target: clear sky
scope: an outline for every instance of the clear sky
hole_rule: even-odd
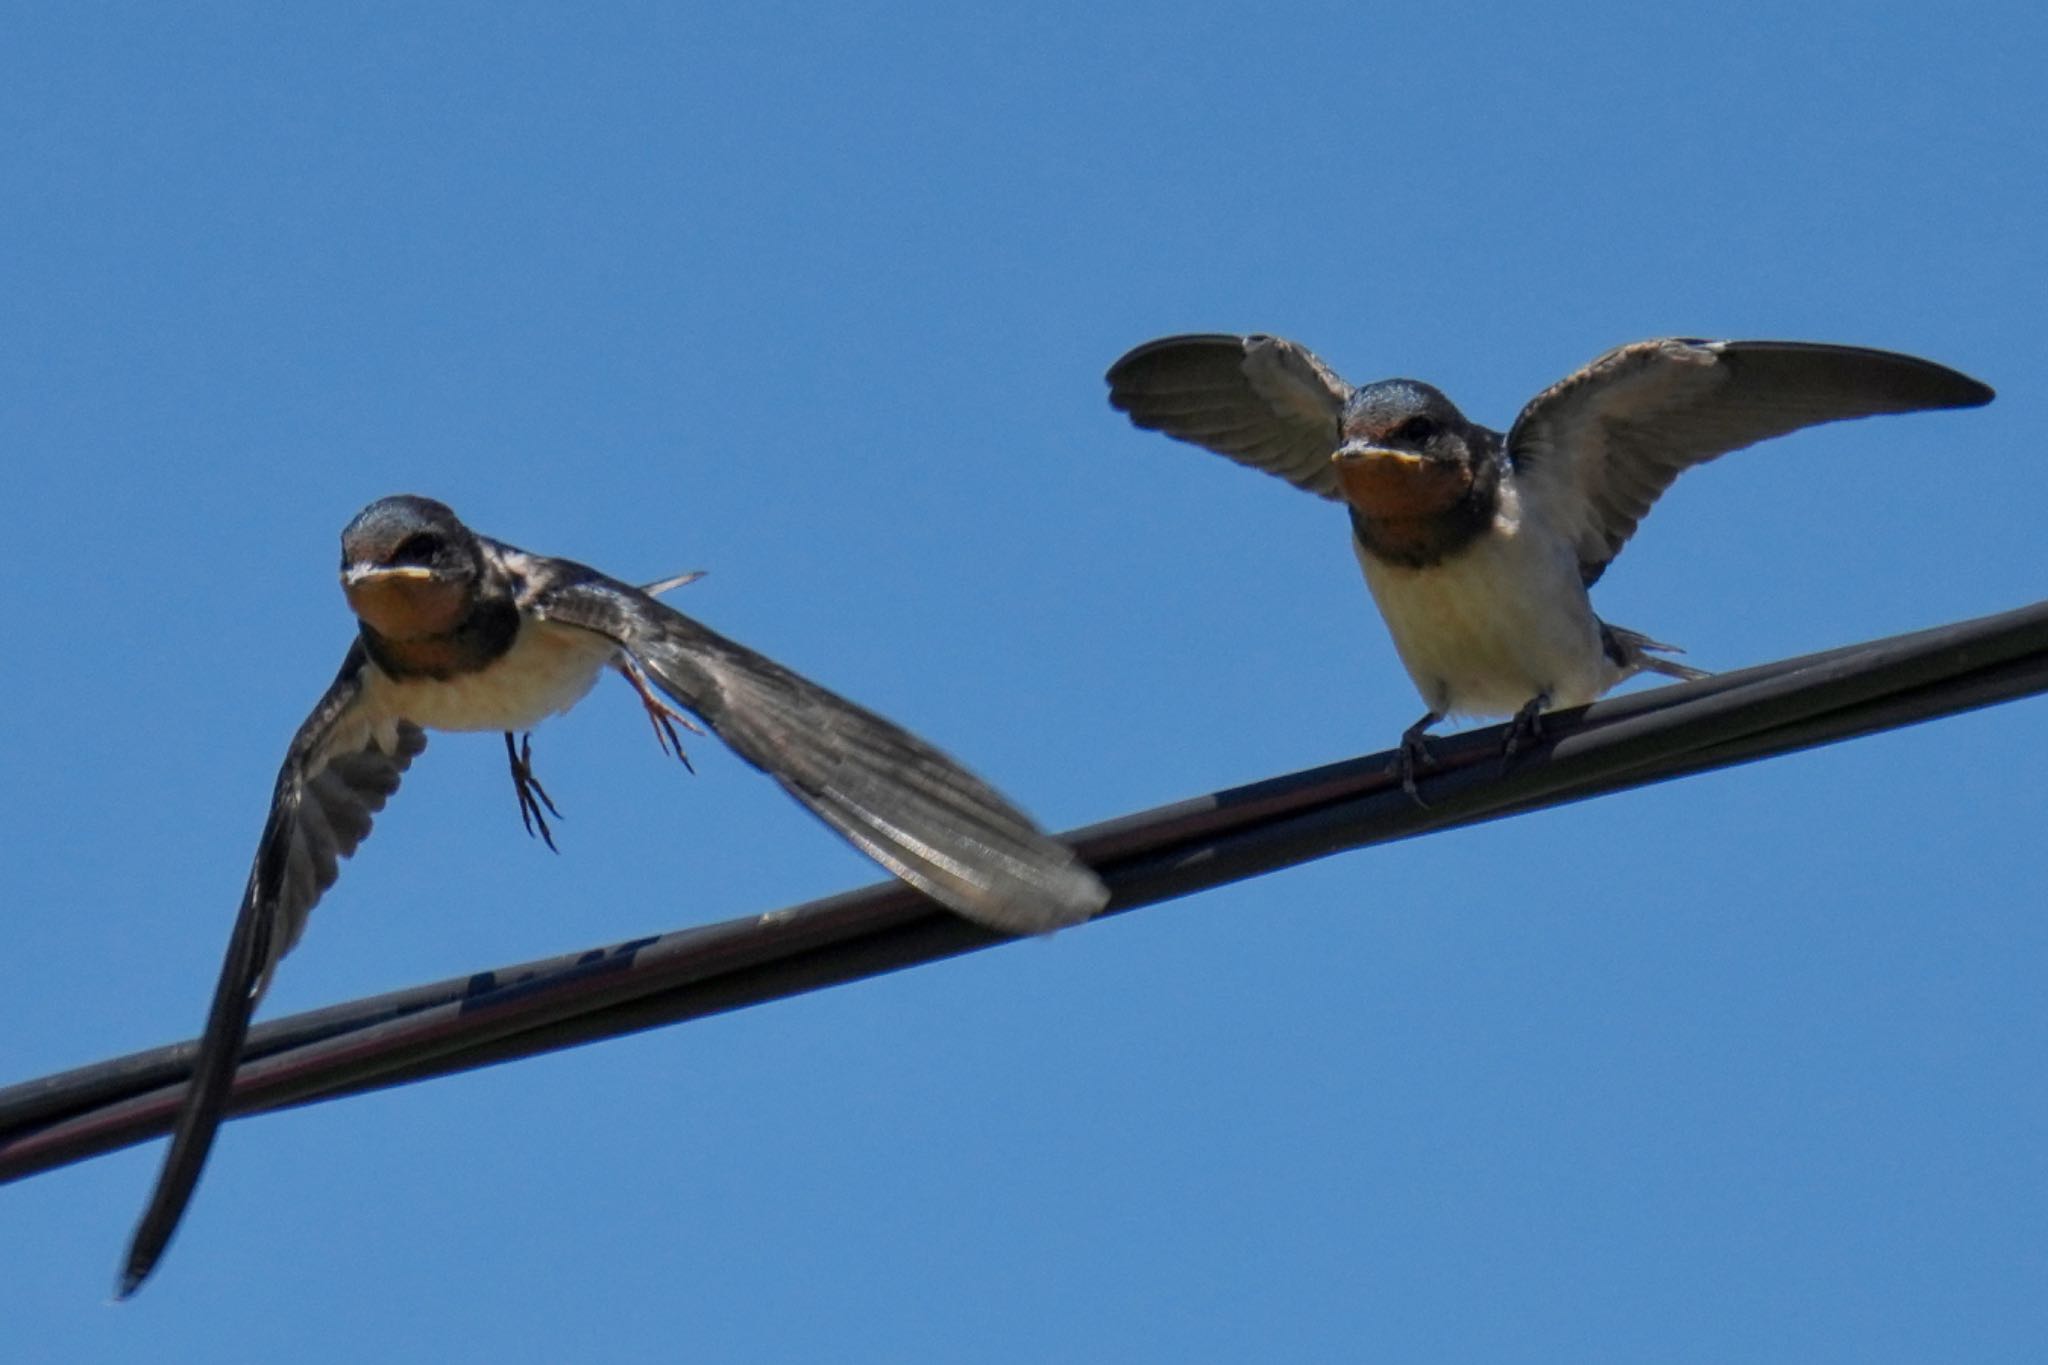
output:
[[[1425,377],[1490,425],[1607,346],[1656,334],[1827,339],[1924,353],[1999,387],[1990,409],[1839,425],[1748,451],[1682,479],[1595,593],[1601,611],[1722,669],[2001,609],[2045,596],[2044,39],[2039,7],[1277,6],[1178,4],[11,6],[0,56],[0,443],[4,464],[0,1082],[188,1036],[198,1028],[283,744],[334,670],[353,627],[334,580],[338,528],[376,495],[431,493],[494,535],[641,579],[702,567],[686,610],[939,740],[1057,829],[1388,746],[1421,708],[1363,594],[1336,509],[1112,414],[1099,376],[1127,346],[1175,330],[1270,330],[1307,342],[1351,378]],[[133,1304],[106,1306],[121,1248],[162,1155],[155,1143],[0,1189],[0,1314],[13,1360],[1895,1360],[2040,1359],[2048,1349],[2048,943],[2041,836],[2048,707],[2035,702],[1491,827],[1346,857],[970,959],[475,1075],[230,1125],[164,1268]],[[264,1015],[763,909],[872,880],[870,866],[708,740],[693,778],[657,752],[630,692],[611,681],[536,737],[536,765],[562,809],[559,858],[522,834],[495,737],[439,737],[278,978]]]

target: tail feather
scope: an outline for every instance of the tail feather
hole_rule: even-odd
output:
[[[1659,642],[1644,634],[1602,622],[1602,643],[1609,657],[1629,675],[1643,670],[1683,681],[1690,681],[1712,676],[1709,672],[1665,658],[1656,657],[1650,652],[1683,653],[1681,647]]]

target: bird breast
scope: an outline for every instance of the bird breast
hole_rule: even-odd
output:
[[[1430,709],[1449,715],[1510,716],[1536,695],[1547,693],[1553,706],[1579,705],[1598,697],[1622,676],[1601,649],[1598,625],[1566,542],[1525,521],[1511,493],[1486,531],[1456,553],[1426,567],[1413,568],[1380,560],[1353,541],[1367,582],[1405,666]]]
[[[389,711],[426,728],[448,731],[519,731],[532,728],[550,716],[567,711],[585,695],[618,654],[618,646],[607,637],[570,626],[523,617],[511,648],[484,667],[446,677],[396,680],[376,669],[377,697]]]

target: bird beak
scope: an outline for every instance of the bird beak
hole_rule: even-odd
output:
[[[1339,448],[1331,457],[1341,472],[1349,468],[1356,468],[1371,462],[1389,461],[1410,469],[1418,468],[1426,463],[1425,457],[1415,453],[1376,446],[1363,442],[1354,442]]]
[[[371,583],[399,580],[427,580],[433,577],[432,571],[425,566],[411,565],[386,566],[373,564],[357,563],[345,567],[341,576],[344,589],[353,589]]]

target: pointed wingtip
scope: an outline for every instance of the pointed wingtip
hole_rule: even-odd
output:
[[[1073,871],[1065,897],[1068,909],[1066,924],[1078,924],[1093,919],[1106,909],[1112,897],[1110,889],[1097,872],[1077,857],[1073,864]]]
[[[951,905],[959,914],[984,926],[1019,936],[1043,936],[1088,922],[1107,909],[1112,893],[1098,875],[1077,857],[1070,855],[1062,867],[1043,866],[1030,874],[1027,884],[1011,888],[1010,894],[991,901],[970,904],[964,900]]]
[[[165,1241],[157,1240],[153,1245],[144,1239],[148,1222],[146,1218],[131,1239],[119,1275],[112,1302],[117,1304],[129,1301],[153,1273],[161,1257]]]
[[[1953,409],[1973,408],[1987,405],[1996,398],[1996,391],[1989,385],[1970,375],[1933,361],[1917,360],[1918,365],[1931,372],[1932,388],[1930,406]]]

